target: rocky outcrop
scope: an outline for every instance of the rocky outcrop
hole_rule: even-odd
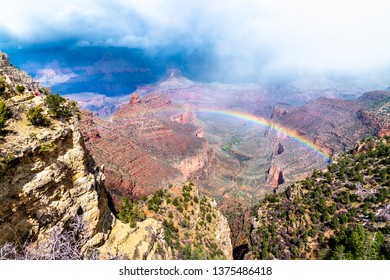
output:
[[[115,224],[113,227],[109,238],[105,244],[99,249],[101,257],[106,259],[115,258],[123,258],[135,260],[166,260],[173,259],[172,251],[164,239],[164,232],[162,223],[152,218],[148,218],[144,221],[138,222],[136,228],[130,228],[128,224],[124,224],[120,220],[116,220]]]
[[[76,114],[65,120],[52,117],[47,114],[46,96],[33,96],[30,90],[39,85],[23,72],[5,62],[4,55],[1,55],[3,61],[0,71],[6,78],[9,89],[16,87],[15,83],[22,85],[27,89],[23,92],[13,92],[14,96],[3,100],[13,114],[6,124],[6,130],[0,134],[0,246],[10,241],[20,245],[26,242],[38,242],[46,240],[55,232],[62,232],[76,215],[81,217],[85,223],[84,236],[85,246],[96,246],[102,244],[107,237],[115,218],[108,206],[108,200],[104,187],[105,176],[94,164],[86,150]],[[47,126],[34,126],[27,118],[27,111],[39,106],[44,109],[42,113],[49,120]]]
[[[386,125],[381,126],[377,134],[378,137],[381,137],[390,136],[390,125],[388,124],[384,124]]]
[[[186,106],[185,108],[185,112],[178,115],[174,115],[171,119],[173,121],[175,121],[181,124],[189,124],[194,122],[196,118],[196,115],[194,111],[189,108],[189,106]]]
[[[292,106],[285,104],[276,104],[272,113],[271,118],[271,119],[286,115],[290,113],[294,108]]]
[[[181,160],[179,164],[175,165],[175,167],[183,173],[187,178],[191,178],[195,179],[198,176],[202,176],[203,173],[207,173],[207,166],[212,162],[214,154],[213,153],[208,147],[207,141],[206,143],[205,141],[204,149],[199,153],[193,156],[191,156],[187,157],[182,160]],[[199,137],[197,133],[197,137]]]
[[[37,92],[40,86],[38,82],[36,81],[30,76],[25,72],[15,67],[10,63],[8,55],[0,51],[0,75],[2,75],[6,76],[8,84],[12,85],[11,89],[13,93],[15,92],[15,88],[17,85],[21,85],[25,86],[26,89],[32,92]]]
[[[390,107],[390,96],[389,92],[377,91],[367,93],[358,99],[363,103],[369,104],[364,109],[358,112],[358,116],[361,121],[367,125],[377,128],[377,136],[382,137],[390,135],[390,117],[389,113]]]
[[[11,66],[8,55],[7,54],[0,51],[0,67],[7,67]]]
[[[358,118],[362,121],[363,124],[377,128],[380,126],[378,119],[373,115],[368,112],[367,112],[362,109],[360,109],[357,113]]]
[[[216,202],[204,196],[200,196],[197,187],[190,183],[174,186],[164,191],[159,191],[149,197],[147,201],[138,201],[138,211],[146,213],[146,220],[136,222],[133,228],[117,219],[106,243],[99,249],[100,255],[106,258],[125,258],[137,260],[187,259],[232,259],[232,247],[230,237],[230,229],[226,218],[218,211]],[[160,197],[159,207],[150,207],[153,201],[157,201],[154,197]]]
[[[283,172],[280,170],[278,166],[272,165],[271,165],[267,173],[267,185],[273,189],[274,189],[278,186],[284,183],[285,181],[283,176]]]
[[[8,241],[15,241],[19,242],[28,238],[41,240],[54,230],[61,230],[71,218],[77,214],[81,215],[88,225],[86,235],[89,241],[89,245],[96,245],[104,241],[109,231],[114,218],[108,207],[107,198],[103,189],[105,176],[100,172],[89,172],[87,158],[82,136],[80,132],[73,124],[67,127],[57,127],[53,133],[37,134],[38,141],[34,141],[27,145],[12,148],[2,145],[1,154],[13,155],[11,164],[7,167],[0,183],[0,193],[1,207],[0,216],[2,220],[0,230],[1,234],[0,243]],[[41,143],[43,137],[45,142]]]
[[[134,94],[132,95],[131,96],[130,101],[130,105],[137,104],[141,103],[141,99],[139,95],[138,94]]]
[[[358,113],[358,118],[366,125],[377,129],[377,131],[376,135],[379,137],[389,136],[390,134],[390,130],[389,117],[385,118],[382,118],[377,116],[372,112],[368,112],[364,110],[359,110]],[[388,103],[390,104],[390,100]]]
[[[280,143],[279,142],[277,149],[277,155],[278,155],[282,154],[285,150],[282,144]]]

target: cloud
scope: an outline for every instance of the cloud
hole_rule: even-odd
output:
[[[78,45],[94,45],[136,47],[148,49],[171,48],[179,46],[190,51],[195,49],[210,48],[220,59],[221,67],[231,67],[226,71],[226,75],[271,75],[286,71],[295,72],[321,72],[332,71],[357,73],[387,69],[390,65],[390,38],[388,34],[390,2],[385,0],[360,1],[318,0],[298,0],[294,1],[270,0],[195,0],[191,1],[173,0],[74,0],[60,1],[40,0],[32,1],[12,0],[0,0],[0,47],[16,45],[25,46],[36,44],[52,44],[70,41]],[[223,62],[228,57],[229,62]]]

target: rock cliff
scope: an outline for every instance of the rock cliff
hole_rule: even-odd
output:
[[[52,232],[63,230],[75,215],[79,215],[86,222],[85,237],[90,247],[101,243],[105,240],[115,218],[108,207],[107,197],[103,187],[105,178],[103,173],[94,167],[93,162],[88,156],[80,129],[76,109],[73,115],[66,118],[57,118],[52,116],[47,105],[47,95],[34,95],[32,91],[39,90],[39,84],[33,81],[25,72],[21,71],[7,63],[7,57],[1,53],[2,61],[0,71],[0,76],[5,77],[6,89],[0,96],[0,101],[6,105],[10,115],[5,123],[5,128],[0,133],[0,244],[11,242],[22,244],[27,241],[32,242],[45,240]],[[23,86],[24,90],[18,90],[17,86]]]

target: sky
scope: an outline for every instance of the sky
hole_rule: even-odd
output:
[[[82,0],[32,0],[0,0],[0,48],[58,45],[89,46],[117,46],[133,48],[140,48],[153,51],[163,48],[169,48],[181,50],[191,50],[195,49],[211,51],[217,56],[230,59],[229,67],[235,68],[240,75],[275,75],[281,72],[332,72],[352,74],[386,72],[390,65],[390,1],[384,0],[316,0],[212,0]]]

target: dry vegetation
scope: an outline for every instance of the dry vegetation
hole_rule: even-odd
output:
[[[70,260],[97,259],[98,253],[96,249],[84,247],[87,240],[84,235],[84,231],[87,226],[80,216],[75,215],[69,222],[66,228],[62,231],[53,231],[46,240],[37,242],[37,241],[28,240],[22,244],[8,242],[0,247],[0,260]]]

